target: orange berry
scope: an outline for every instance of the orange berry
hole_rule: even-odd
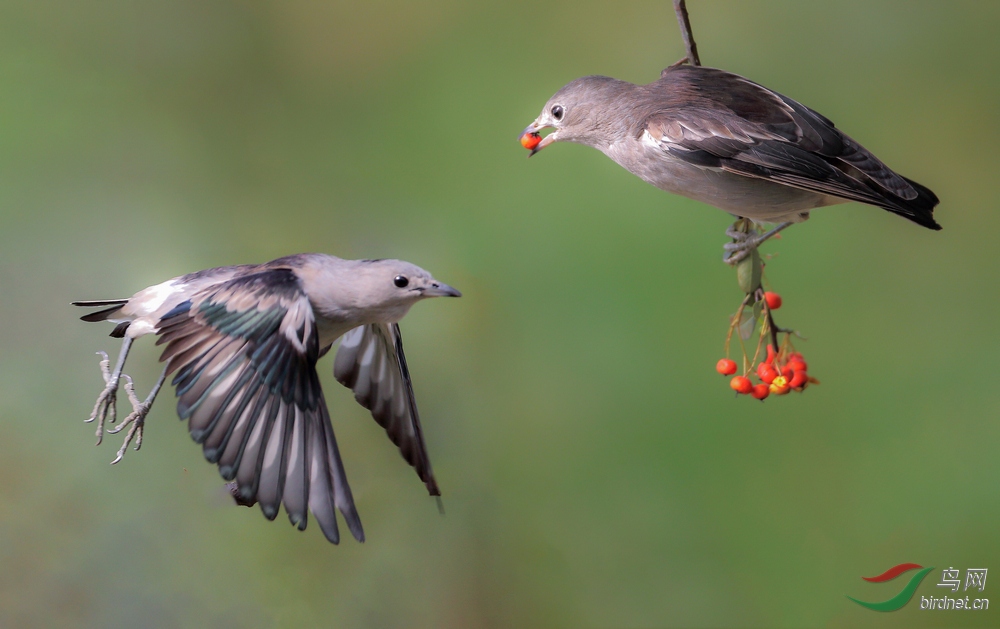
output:
[[[755,399],[762,400],[769,396],[770,392],[768,384],[758,384],[753,386],[751,394]]]
[[[788,393],[790,389],[787,379],[783,376],[777,376],[769,386],[770,393],[777,395],[783,395]]]
[[[717,361],[716,369],[719,373],[725,376],[734,374],[737,370],[737,366],[736,362],[727,358]]]
[[[807,364],[803,360],[799,359],[790,359],[785,365],[795,371],[807,371]]]
[[[743,376],[735,376],[730,383],[731,388],[740,394],[747,394],[751,392],[753,388],[751,381],[747,378]]]
[[[770,310],[775,310],[780,308],[782,304],[782,299],[779,294],[772,292],[764,292],[764,299],[767,305]]]
[[[766,349],[767,349],[767,357],[764,362],[767,364],[772,364],[776,357],[776,353],[772,345],[768,345]]]
[[[789,387],[796,389],[802,388],[809,380],[807,373],[804,371],[796,370],[792,378],[788,383]]]
[[[758,368],[757,373],[758,377],[766,384],[770,384],[779,374],[777,370],[772,366],[763,362]]]
[[[524,148],[531,150],[535,149],[542,139],[539,133],[535,132],[525,134],[520,137],[520,142]]]

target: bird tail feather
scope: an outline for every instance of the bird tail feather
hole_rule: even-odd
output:
[[[75,306],[88,307],[111,306],[111,307],[87,314],[82,316],[81,320],[89,322],[98,322],[107,320],[124,305],[128,302],[128,299],[115,299],[111,300],[76,301],[71,304]]]
[[[917,192],[917,196],[913,199],[909,200],[894,198],[892,202],[881,205],[884,209],[904,217],[920,225],[933,230],[942,230],[941,226],[937,223],[933,216],[933,212],[939,201],[938,197],[928,188],[910,179],[903,177]]]

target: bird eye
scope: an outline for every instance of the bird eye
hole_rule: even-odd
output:
[[[556,105],[551,108],[551,113],[554,119],[558,121],[562,119],[564,114],[564,107],[560,105]]]
[[[399,275],[394,278],[394,284],[396,287],[403,288],[407,286],[409,282],[408,278],[401,275]]]

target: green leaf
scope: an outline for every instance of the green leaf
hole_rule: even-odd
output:
[[[755,307],[754,309],[744,309],[741,314],[741,319],[738,328],[739,337],[745,341],[750,339],[757,324],[758,314]]]
[[[749,255],[737,264],[737,276],[739,287],[744,293],[751,294],[761,286],[762,263],[758,252],[755,248]]]

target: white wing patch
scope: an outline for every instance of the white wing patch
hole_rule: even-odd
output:
[[[170,297],[182,291],[184,287],[177,285],[176,280],[172,279],[162,283],[146,288],[135,296],[130,300],[130,309],[136,317],[143,317],[148,316],[159,310]]]
[[[349,348],[358,346],[361,342],[364,335],[364,326],[359,326],[349,331],[342,336],[341,341],[341,347],[347,347]]]
[[[654,137],[649,133],[648,129],[644,129],[642,134],[640,138],[640,142],[644,145],[651,148],[661,148],[660,139]]]

